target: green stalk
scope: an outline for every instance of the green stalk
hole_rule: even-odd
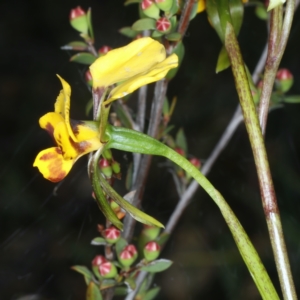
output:
[[[227,26],[225,40],[225,46],[229,56],[231,63],[237,91],[242,109],[245,123],[253,153],[258,176],[262,200],[264,210],[276,264],[284,299],[297,299],[284,239],[280,217],[274,188],[272,180],[265,147],[263,138],[251,93],[244,64],[236,37],[232,25],[228,23]]]
[[[223,197],[214,187],[201,172],[182,156],[157,140],[150,137],[139,132],[124,128],[107,125],[107,139],[109,140],[106,147],[126,151],[151,155],[156,155],[163,156],[169,159],[185,170],[190,176],[194,178],[211,197],[219,208],[232,234],[241,255],[259,291],[263,299],[274,300],[279,299],[275,289],[257,253],[239,221]]]

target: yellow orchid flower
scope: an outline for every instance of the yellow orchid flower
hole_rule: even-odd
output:
[[[149,37],[145,37],[134,41],[128,45],[120,48],[109,51],[106,55],[100,57],[90,66],[90,70],[93,80],[93,90],[99,89],[104,90],[117,83],[119,84],[111,90],[105,100],[106,105],[114,100],[125,96],[142,86],[159,80],[165,77],[169,70],[178,66],[178,58],[176,54],[173,54],[166,58],[166,52],[163,45]]]
[[[42,150],[37,156],[33,165],[38,168],[45,178],[53,182],[57,182],[62,180],[67,175],[78,158],[88,153],[96,150],[102,147],[99,137],[98,128],[93,127],[92,123],[70,120],[69,116],[71,89],[68,83],[63,79],[57,75],[61,82],[63,88],[56,100],[54,111],[46,114],[40,118],[39,123],[42,128],[48,131],[55,141],[58,146]]]

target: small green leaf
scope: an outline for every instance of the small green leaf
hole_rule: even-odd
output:
[[[266,20],[268,19],[268,13],[264,5],[265,4],[260,4],[262,5],[257,5],[255,9],[255,13],[258,18],[265,21]]]
[[[150,36],[153,38],[159,38],[163,36],[165,34],[159,31],[155,30],[151,33],[153,34]]]
[[[75,62],[83,64],[91,65],[96,59],[96,57],[89,53],[85,52],[81,53],[78,53],[72,56],[70,59],[71,62]]]
[[[136,287],[136,283],[134,279],[129,277],[130,278],[127,278],[124,282],[127,286],[129,290],[133,291],[133,289],[134,291]]]
[[[176,14],[179,10],[179,4],[178,6],[179,1],[173,1],[173,4],[169,12],[171,14],[169,15],[173,15]]]
[[[114,295],[117,296],[123,296],[127,295],[128,291],[128,289],[126,287],[122,286],[120,287],[116,287],[115,290]]]
[[[138,32],[134,30],[130,27],[124,27],[120,29],[119,32],[120,33],[125,36],[129,38],[135,38],[137,36]]]
[[[91,281],[88,286],[86,294],[86,300],[101,300],[103,299],[99,289],[94,282]]]
[[[294,95],[290,96],[285,96],[283,100],[285,103],[300,103],[300,95]]]
[[[101,290],[109,288],[116,286],[117,282],[113,279],[104,279],[101,283],[100,288]]]
[[[175,141],[177,146],[181,148],[183,151],[184,149],[185,154],[187,154],[188,150],[187,143],[186,139],[185,134],[182,128],[180,128],[177,133],[176,135],[176,139]]]
[[[106,245],[107,243],[105,239],[101,237],[97,237],[95,238],[91,241],[91,245],[99,246],[102,245]]]
[[[140,270],[146,271],[152,273],[162,272],[163,271],[167,269],[171,266],[173,262],[169,260],[165,259],[161,259],[153,261],[146,266],[141,267]]]
[[[133,24],[131,28],[135,31],[139,31],[155,29],[156,27],[156,21],[154,19],[150,18],[142,18],[144,19],[140,19]]]
[[[156,287],[151,289],[150,289],[143,298],[143,300],[152,300],[157,296],[160,291],[161,288],[160,287]]]
[[[176,41],[176,42],[181,40],[182,39],[182,35],[180,33],[176,32],[168,34],[167,33],[166,38],[170,41]]]
[[[118,258],[120,254],[127,245],[128,244],[126,240],[124,238],[120,238],[115,245],[116,247],[116,251]]]
[[[88,45],[85,43],[81,41],[75,41],[68,43],[68,44],[61,47],[62,50],[68,50],[83,51],[87,49]]]
[[[230,61],[225,47],[223,45],[222,47],[219,54],[216,69],[216,73],[218,73],[226,69],[230,66]]]
[[[181,42],[179,42],[173,51],[178,57],[178,67],[170,70],[167,74],[166,77],[166,79],[170,80],[171,79],[175,76],[180,66],[183,59],[185,53],[185,49],[183,43]]]
[[[166,243],[170,236],[170,234],[166,233],[162,233],[156,240],[157,243],[161,246],[162,246]]]
[[[88,285],[91,281],[93,279],[93,275],[91,271],[86,267],[85,266],[75,265],[77,266],[72,266],[71,269],[83,275],[86,283]]]
[[[163,115],[168,115],[169,113],[169,103],[167,98],[165,97],[163,105]]]
[[[87,19],[89,32],[92,39],[93,41],[94,39],[94,34],[92,25],[91,14],[91,8],[89,8],[87,12]]]

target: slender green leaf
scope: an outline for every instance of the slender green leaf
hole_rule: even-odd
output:
[[[283,99],[284,102],[287,103],[300,103],[300,95],[292,95],[290,96],[285,96]]]
[[[117,282],[113,279],[106,279],[102,280],[100,287],[101,290],[106,290],[104,289],[110,288],[116,286]]]
[[[96,60],[96,57],[91,54],[86,52],[81,52],[83,53],[78,53],[72,56],[70,59],[71,62],[75,62],[83,64],[90,65]]]
[[[166,39],[168,39],[170,41],[176,41],[176,42],[181,40],[182,39],[182,35],[181,34],[177,32],[174,32],[166,35]]]
[[[104,178],[100,178],[100,183],[103,189],[107,195],[108,195],[136,220],[144,224],[151,225],[159,227],[165,227],[161,223],[152,217],[146,214],[135,207],[128,202],[115,191],[107,182]]]
[[[181,127],[176,134],[176,140],[175,138],[176,145],[182,149],[186,155],[188,151],[187,143],[184,131]]]
[[[101,300],[103,299],[99,289],[94,282],[91,281],[88,286],[86,294],[86,300]]]
[[[94,35],[92,23],[91,14],[91,8],[89,8],[87,12],[87,16],[88,26],[89,32],[92,39],[93,41],[94,39]]]
[[[136,3],[140,3],[140,0],[126,0],[124,4],[125,6]]]
[[[147,265],[140,268],[140,270],[146,271],[152,273],[156,273],[161,272],[165,270],[170,267],[173,263],[172,261],[165,259],[161,259],[153,261]]]
[[[230,66],[230,61],[225,47],[223,45],[218,56],[218,57],[216,69],[216,73],[218,73],[226,69]]]

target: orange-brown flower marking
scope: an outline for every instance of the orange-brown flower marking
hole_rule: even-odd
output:
[[[59,76],[58,76],[62,84],[63,88],[57,98],[54,111],[46,114],[40,118],[39,123],[41,127],[47,131],[54,140],[57,146],[43,150],[38,154],[34,162],[33,166],[36,166],[46,179],[55,182],[61,181],[68,174],[76,160],[83,155],[96,150],[103,146],[100,142],[98,128],[91,123],[70,120],[69,116],[71,88],[68,83]]]

